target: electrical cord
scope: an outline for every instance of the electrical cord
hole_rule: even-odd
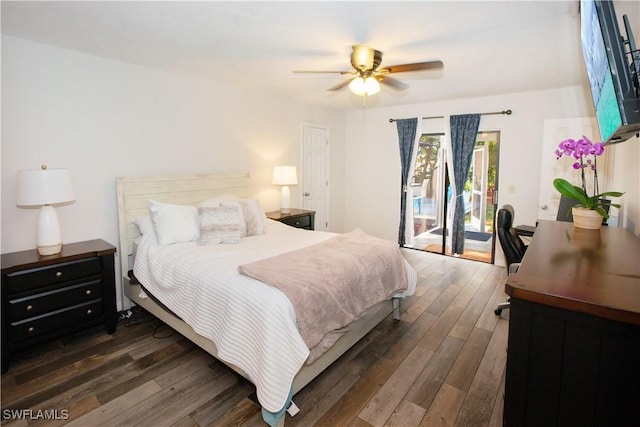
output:
[[[168,327],[165,323],[159,320],[140,307],[136,306],[119,313],[119,319],[121,320],[124,327],[131,327],[151,322],[157,321],[153,326],[152,337],[158,339],[165,339],[171,337],[175,332],[172,328]],[[160,331],[165,326],[168,330],[162,334]]]

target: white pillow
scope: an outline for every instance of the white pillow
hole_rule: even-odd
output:
[[[143,216],[137,217],[134,221],[142,235],[152,232],[154,232],[153,224],[149,215],[145,215]]]
[[[265,216],[257,200],[253,198],[246,198],[248,199],[243,199],[239,202],[243,212],[245,223],[247,236],[260,235],[265,233]]]
[[[204,245],[219,244],[221,243],[234,244],[239,242],[242,234],[241,229],[244,224],[244,220],[241,210],[239,206],[228,206],[202,207],[198,207],[198,214],[200,226],[200,237],[197,244]]]
[[[194,241],[199,239],[198,213],[196,206],[165,204],[153,200],[149,200],[149,209],[151,221],[159,244],[166,245],[183,242]]]

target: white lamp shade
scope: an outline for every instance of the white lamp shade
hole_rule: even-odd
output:
[[[285,185],[283,186],[292,185],[297,185],[297,177],[296,166],[291,166],[285,165],[283,166],[275,166],[273,172],[273,185]]]
[[[365,84],[365,80],[361,77],[356,77],[351,81],[349,85],[349,89],[355,94],[361,96],[365,94],[366,92]]]
[[[349,86],[350,90],[355,94],[361,96],[367,95],[370,96],[380,92],[380,85],[376,78],[370,76],[365,79],[362,77],[358,77],[352,80]]]
[[[59,203],[69,202],[75,200],[75,194],[68,169],[48,169],[44,166],[42,169],[20,170],[17,177],[17,196],[16,204],[19,206],[30,206],[49,205]]]
[[[378,81],[373,77],[367,77],[365,81],[365,88],[367,95],[371,96],[379,92],[380,92],[380,85]]]

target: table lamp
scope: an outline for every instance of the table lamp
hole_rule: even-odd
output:
[[[48,169],[46,165],[42,165],[41,169],[19,170],[17,178],[17,198],[16,205],[21,206],[42,206],[38,215],[37,236],[37,248],[40,255],[54,255],[60,253],[62,248],[62,242],[60,225],[55,209],[52,205],[73,201],[75,197],[70,175],[68,169]]]
[[[281,166],[275,166],[273,172],[273,185],[282,185],[281,196],[281,207],[280,211],[283,213],[290,213],[291,208],[290,197],[290,192],[289,185],[297,185],[297,175],[295,166],[290,166],[285,165]]]

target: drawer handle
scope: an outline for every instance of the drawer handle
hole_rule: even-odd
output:
[[[296,225],[300,225],[300,222],[298,221],[295,222]]]
[[[61,271],[57,271],[59,272],[56,272],[56,277],[62,277],[63,273]]]
[[[35,332],[35,328],[33,326],[28,328],[28,333],[31,334]]]
[[[92,291],[90,290],[86,290],[85,293],[87,295],[91,295]]]
[[[90,309],[88,309],[86,313],[87,315],[91,315],[92,314],[92,310]]]
[[[27,307],[26,305],[26,311],[29,312],[33,310],[33,306],[32,305],[28,305]]]

